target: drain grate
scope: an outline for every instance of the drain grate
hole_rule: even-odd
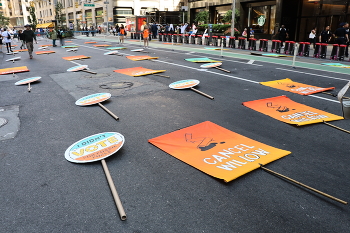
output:
[[[7,119],[3,118],[0,118],[0,127],[1,127],[7,124],[8,123]]]
[[[103,89],[122,89],[129,88],[133,86],[133,83],[131,82],[108,82],[110,83],[101,84],[99,87]]]

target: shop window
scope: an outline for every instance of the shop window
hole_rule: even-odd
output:
[[[276,12],[276,7],[277,6],[274,5],[270,6],[264,6],[252,7],[251,10],[250,24],[253,29],[255,33],[268,34],[273,34]]]

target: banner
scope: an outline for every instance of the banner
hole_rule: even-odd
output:
[[[231,181],[247,173],[260,167],[260,164],[264,165],[292,153],[291,152],[272,147],[243,136],[220,126],[209,121],[208,121],[167,134],[149,140],[149,142],[167,153],[207,174],[217,178],[222,179],[226,182]]]
[[[0,75],[9,74],[11,74],[21,72],[26,72],[30,70],[25,66],[20,66],[22,67],[16,67],[10,68],[0,69]]]
[[[69,61],[74,60],[87,59],[91,57],[83,55],[77,55],[79,56],[75,56],[63,57],[62,58]]]
[[[133,67],[135,68],[130,68],[115,70],[113,71],[115,72],[127,75],[136,77],[137,76],[147,75],[152,74],[164,72],[167,70],[153,70],[141,67]]]
[[[308,95],[325,91],[335,89],[334,87],[324,88],[314,86],[301,83],[295,82],[288,78],[284,79],[265,82],[260,82],[260,84],[278,89],[283,90],[302,95]]]
[[[134,61],[147,60],[154,59],[158,59],[158,57],[151,57],[146,55],[144,56],[126,56],[126,58],[127,58]]]
[[[331,121],[344,119],[343,117],[339,116],[320,110],[298,103],[291,100],[285,96],[278,96],[278,97],[256,100],[247,102],[243,102],[243,105],[254,110],[262,113],[276,119],[289,124],[294,124],[298,126],[316,123],[319,123],[325,121]]]

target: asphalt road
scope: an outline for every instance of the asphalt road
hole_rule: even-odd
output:
[[[335,87],[335,94],[350,80],[348,69],[321,66],[321,60],[298,58],[296,68],[291,68],[291,58],[270,58],[254,56],[237,50],[225,51],[223,59],[218,51],[210,51],[194,45],[182,46],[151,42],[148,55],[129,51],[140,47],[138,41],[126,41],[123,55],[147,55],[159,57],[156,61],[132,61],[122,56],[106,56],[102,54],[108,50],[83,43],[88,40],[119,46],[112,37],[103,38],[79,37],[66,45],[80,45],[77,53],[69,53],[62,47],[49,48],[57,53],[46,55],[37,55],[31,60],[26,52],[19,54],[22,59],[13,63],[4,61],[13,55],[0,54],[0,69],[26,65],[31,71],[14,75],[0,75],[0,108],[18,106],[19,130],[13,139],[0,140],[1,149],[0,154],[0,232],[215,232],[348,232],[350,228],[350,214],[349,207],[258,169],[228,183],[210,176],[180,161],[149,143],[149,139],[186,127],[206,121],[210,121],[237,133],[268,145],[293,152],[292,154],[270,163],[266,167],[326,193],[350,202],[350,185],[349,134],[321,123],[297,127],[282,122],[243,106],[242,102],[284,95],[297,102],[338,115],[342,114],[340,105],[334,97],[323,94],[304,96],[260,85],[259,82],[288,78],[295,81],[321,87]],[[125,143],[122,149],[106,160],[113,179],[127,215],[127,221],[121,221],[100,162],[81,164],[69,163],[64,156],[65,150],[73,143],[90,135],[112,131],[124,134]],[[111,92],[112,98],[102,104],[119,117],[118,122],[97,105],[82,107],[75,106],[75,101],[81,97],[98,92]],[[113,72],[113,70],[140,66],[151,69],[165,69],[170,78],[151,75],[139,77],[133,77]],[[216,98],[212,100],[190,90],[173,90],[168,87],[170,83],[184,79],[198,79],[201,83],[195,88]],[[232,71],[228,73],[215,69],[202,70],[200,64],[187,62],[184,58],[207,57],[223,61],[222,68]],[[41,81],[33,84],[29,94],[26,86],[14,86],[15,81],[41,75]],[[68,73],[67,69],[78,64],[88,65],[97,75],[82,72]],[[62,56],[85,55],[92,58],[72,62],[63,60]],[[339,127],[350,130],[349,120],[330,122]],[[16,131],[16,126],[4,128],[10,124],[0,127],[0,132]],[[120,87],[133,85],[122,89],[102,89],[108,85]],[[45,40],[39,40],[39,45],[50,44]],[[8,122],[16,121],[14,116]]]

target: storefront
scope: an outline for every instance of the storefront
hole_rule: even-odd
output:
[[[104,19],[103,13],[103,9],[101,8],[97,9],[96,10],[96,22],[97,26],[102,25],[103,25]]]

